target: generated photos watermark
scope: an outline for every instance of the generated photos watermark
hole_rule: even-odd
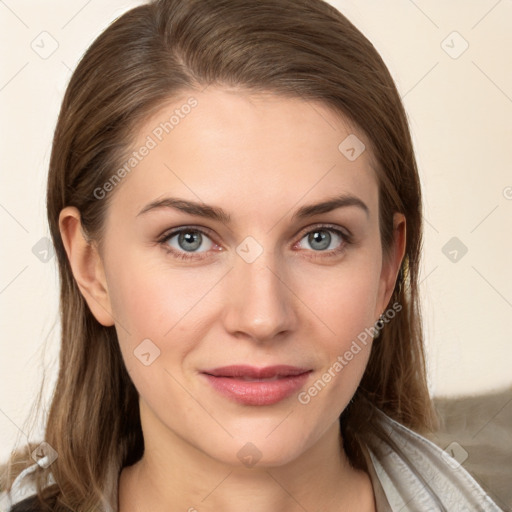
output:
[[[306,390],[299,393],[297,397],[301,404],[306,405],[311,402],[312,398],[316,396],[347,366],[362,349],[362,346],[366,346],[370,340],[372,340],[385,325],[395,318],[396,315],[402,310],[402,306],[399,302],[395,302],[391,307],[386,310],[375,324],[358,334],[357,339],[353,340],[350,348],[337,358],[325,372]]]
[[[171,133],[180,122],[198,105],[198,101],[193,97],[189,97],[186,103],[175,109],[173,114],[166,120],[157,125],[146,138],[144,143],[138,150],[133,151],[131,155],[115,173],[100,187],[95,188],[93,192],[94,197],[99,200],[104,199],[107,195],[111,191],[161,142],[167,134]]]

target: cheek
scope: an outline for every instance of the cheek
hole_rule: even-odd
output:
[[[369,253],[334,269],[328,280],[312,273],[303,282],[302,293],[305,301],[317,314],[319,321],[324,327],[317,329],[317,351],[322,354],[321,366],[314,381],[299,397],[299,402],[312,413],[333,422],[346,406],[354,394],[366,368],[372,345],[372,329],[376,320],[375,313],[376,303],[379,291],[380,263]],[[317,283],[326,283],[321,287]]]
[[[376,305],[379,293],[380,261],[373,256],[371,251],[366,251],[330,269],[309,269],[309,272],[300,272],[307,278],[296,279],[296,283],[301,283],[299,288],[295,288],[297,294],[311,309],[321,324],[325,326],[326,335],[322,338],[329,341],[329,352],[336,350],[344,350],[344,346],[348,343],[367,327],[373,326],[376,320],[375,313]]]
[[[116,321],[125,326],[131,337],[163,339],[171,337],[188,320],[187,315],[200,303],[206,292],[219,279],[217,270],[204,270],[200,272],[192,268],[171,268],[162,256],[152,259],[141,252],[138,258],[137,251],[132,251],[131,257],[116,265],[110,265],[108,274],[109,292],[112,308]]]
[[[190,291],[190,280],[176,272],[172,274],[169,269],[153,267],[135,260],[124,262],[127,266],[119,266],[111,271],[111,302],[116,321],[116,328],[121,352],[129,375],[139,393],[154,411],[171,410],[179,401],[181,410],[185,411],[189,404],[178,383],[182,381],[181,373],[183,362],[195,346],[197,337],[189,321],[193,307],[200,297],[199,291]]]
[[[180,379],[188,355],[195,350],[204,337],[210,321],[216,317],[206,292],[214,287],[222,276],[222,269],[211,267],[200,272],[190,268],[169,268],[164,259],[152,260],[144,255],[137,259],[136,251],[132,251],[132,256],[121,263],[110,267],[108,277],[111,302],[120,347],[127,370],[140,393],[147,398],[155,394],[155,389],[162,390],[166,397],[171,390],[176,393],[180,392],[170,374]],[[145,366],[145,362],[154,360],[149,366]]]
[[[372,286],[367,287],[361,286],[358,293],[353,293],[350,297],[342,296],[337,296],[337,307],[330,310],[325,310],[324,317],[335,334],[318,338],[321,345],[316,349],[322,354],[321,366],[316,373],[315,378],[309,384],[297,397],[300,407],[304,408],[304,414],[317,418],[322,418],[321,424],[325,427],[335,422],[346,407],[355,393],[365,371],[371,351],[373,340],[371,328],[375,323],[371,313],[373,301],[368,299],[368,294],[375,293]]]

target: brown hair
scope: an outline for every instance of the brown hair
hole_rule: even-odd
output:
[[[382,331],[372,348],[369,363],[356,394],[340,418],[346,451],[355,467],[365,467],[358,446],[373,423],[367,421],[369,402],[403,424],[419,431],[431,429],[435,418],[427,386],[418,294],[418,271],[422,230],[420,184],[406,115],[392,77],[375,48],[339,11],[321,0],[160,0],[132,9],[113,22],[92,44],[73,73],[64,98],[54,137],[48,181],[47,200],[48,220],[59,264],[62,335],[59,373],[46,424],[45,440],[58,452],[58,458],[49,468],[37,470],[40,501],[51,505],[52,509],[84,511],[99,508],[112,464],[118,476],[122,467],[135,463],[142,455],[144,447],[138,407],[138,394],[123,363],[114,327],[102,327],[92,315],[73,278],[58,227],[59,212],[66,206],[78,207],[85,231],[94,240],[99,240],[109,198],[98,200],[94,194],[124,162],[142,122],[179,93],[202,89],[211,84],[322,102],[359,128],[369,139],[379,182],[380,228],[384,253],[391,246],[393,212],[403,212],[407,221],[406,253],[391,301],[400,303],[403,309]],[[17,466],[12,460],[5,482],[34,461],[28,457]],[[56,483],[43,489],[50,471]]]

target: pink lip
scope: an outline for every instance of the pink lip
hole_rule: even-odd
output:
[[[308,369],[285,365],[281,365],[258,368],[245,365],[232,365],[201,372],[216,391],[237,402],[247,405],[269,405],[279,402],[299,390],[304,384],[312,370]]]

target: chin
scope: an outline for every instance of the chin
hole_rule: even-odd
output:
[[[254,436],[246,435],[232,439],[227,443],[218,443],[217,446],[221,449],[212,453],[211,449],[208,454],[222,463],[240,468],[257,469],[279,467],[283,466],[297,459],[306,451],[308,447],[304,445],[304,433],[302,432],[300,436],[296,436],[284,430],[278,434],[274,432],[269,437],[266,429],[264,432]],[[297,427],[296,433],[299,432],[299,425]]]

